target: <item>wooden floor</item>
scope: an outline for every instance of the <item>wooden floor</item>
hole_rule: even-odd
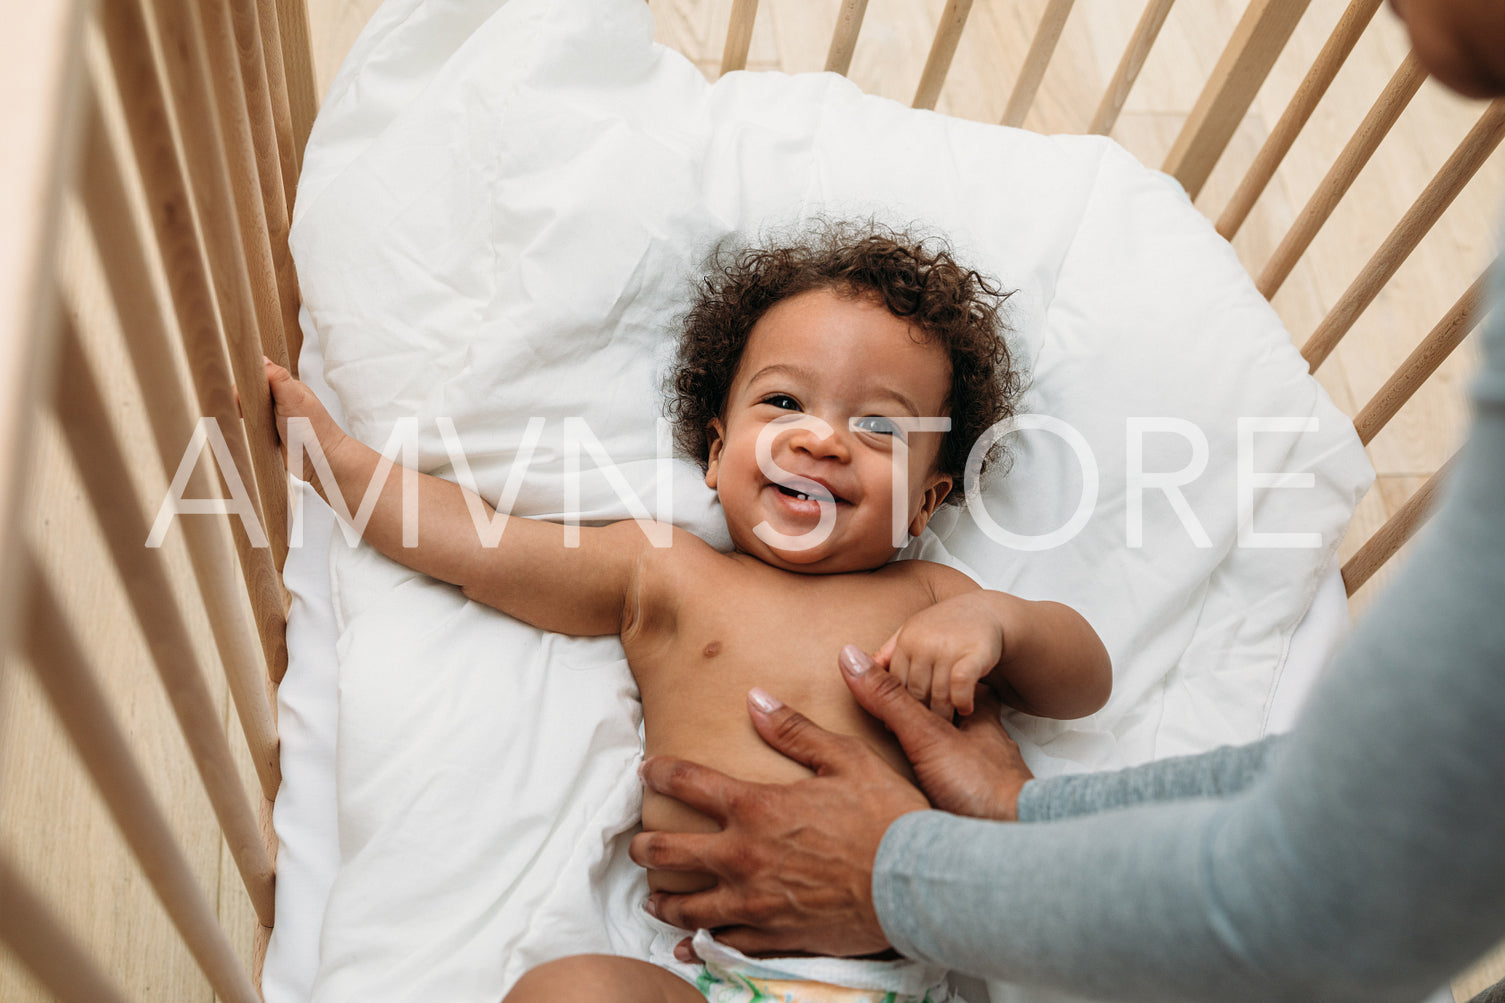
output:
[[[0,843],[137,1000],[191,1001],[212,997],[133,862],[26,671],[13,661],[0,676]],[[108,690],[200,879],[248,959],[254,922],[181,739],[125,606],[105,588],[103,550],[82,502],[79,482],[48,423],[36,439],[41,468],[30,512],[30,536],[66,586],[71,608],[112,671]],[[1482,105],[1457,99],[1428,82],[1273,302],[1298,343],[1305,339],[1477,117]],[[1351,415],[1496,254],[1493,225],[1505,200],[1505,151],[1498,150],[1317,375],[1339,406]],[[1403,35],[1386,9],[1381,11],[1234,243],[1246,266],[1257,273],[1407,49]],[[1236,0],[1187,0],[1175,7],[1112,135],[1147,164],[1160,165],[1244,6]],[[1370,448],[1379,479],[1356,518],[1353,540],[1367,536],[1454,450],[1466,418],[1462,394],[1474,357],[1467,343]],[[1083,132],[1143,5],[1125,0],[1078,0],[1026,126],[1048,132]],[[938,110],[984,121],[997,121],[1046,0],[976,0]],[[868,91],[909,103],[945,0],[871,0],[850,76]],[[1345,5],[1337,0],[1315,0],[1197,204],[1215,218]],[[840,0],[763,0],[753,35],[750,69],[820,70]],[[710,76],[715,76],[732,0],[650,0],[659,39],[687,53]],[[324,87],[376,5],[375,0],[309,0],[318,72]],[[0,955],[0,1000],[47,999],[7,956]],[[109,406],[124,417],[139,413],[142,401],[129,378],[110,377]],[[153,512],[167,476],[143,454],[138,495]],[[83,282],[96,271],[85,239],[65,239],[64,260]],[[1505,956],[1454,984],[1460,1000],[1505,974]],[[240,737],[221,682],[211,676],[234,742]],[[1359,614],[1388,577],[1384,572],[1354,598]],[[206,634],[201,609],[185,595],[201,642]],[[182,570],[182,555],[169,544],[168,556]],[[207,665],[212,645],[199,644]]]

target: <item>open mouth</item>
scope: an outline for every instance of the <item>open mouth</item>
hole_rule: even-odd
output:
[[[818,485],[812,484],[805,490],[781,484],[773,484],[785,496],[804,501],[826,502],[838,504],[846,504],[845,500]]]

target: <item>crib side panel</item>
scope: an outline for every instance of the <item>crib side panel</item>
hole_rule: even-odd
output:
[[[28,112],[0,123],[8,155],[0,204],[0,343],[6,392],[0,406],[0,606],[0,875],[8,908],[0,932],[0,999],[256,1000],[261,955],[272,923],[275,844],[269,811],[279,783],[274,687],[285,660],[285,595],[279,579],[285,482],[271,428],[259,355],[295,352],[296,285],[285,245],[292,179],[314,96],[303,4],[121,2],[32,5],[29,21],[1,42]]]

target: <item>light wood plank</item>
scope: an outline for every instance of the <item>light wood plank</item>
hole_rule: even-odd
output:
[[[1143,13],[1095,112],[1087,130],[1090,134],[1105,135],[1110,133],[1136,81],[1171,10],[1174,0],[1148,0]]]
[[[1254,159],[1238,189],[1217,220],[1217,231],[1226,238],[1235,234],[1322,98],[1379,6],[1381,0],[1352,0],[1344,15],[1310,67],[1291,101],[1271,132],[1270,137]]]
[[[73,633],[52,587],[37,564],[29,560],[29,656],[56,714],[87,767],[132,851],[217,994],[230,1003],[261,1003],[246,973],[241,967],[170,828],[166,815],[158,808],[144,777]]]
[[[1050,0],[1033,35],[1031,45],[1002,115],[1001,124],[1014,127],[1021,126],[1034,101],[1074,4],[1074,0]]]
[[[1211,76],[1161,169],[1178,179],[1194,199],[1226,146],[1303,13],[1309,0],[1251,0]]]
[[[14,561],[9,559],[18,536],[26,483],[24,477],[39,386],[50,386],[54,344],[34,333],[52,330],[51,266],[55,256],[62,181],[69,173],[79,138],[83,72],[82,35],[87,4],[79,2],[21,4],[8,10],[5,30],[0,33],[0,81],[7,96],[7,115],[0,139],[0,291],[0,595],[14,595]],[[16,612],[14,605],[0,602],[0,655],[9,648]]]

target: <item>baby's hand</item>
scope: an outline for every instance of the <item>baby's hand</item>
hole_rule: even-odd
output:
[[[968,716],[974,711],[975,685],[992,671],[1002,657],[1004,642],[1003,629],[990,605],[984,601],[982,591],[952,597],[910,616],[874,656],[874,661],[904,682],[909,692],[948,722],[956,711]]]
[[[309,387],[296,379],[283,367],[264,357],[265,370],[273,399],[277,432],[281,441],[285,462],[287,457],[288,430],[287,423],[290,418],[307,418],[310,422],[321,446],[327,456],[343,437],[343,433],[322,403]]]

